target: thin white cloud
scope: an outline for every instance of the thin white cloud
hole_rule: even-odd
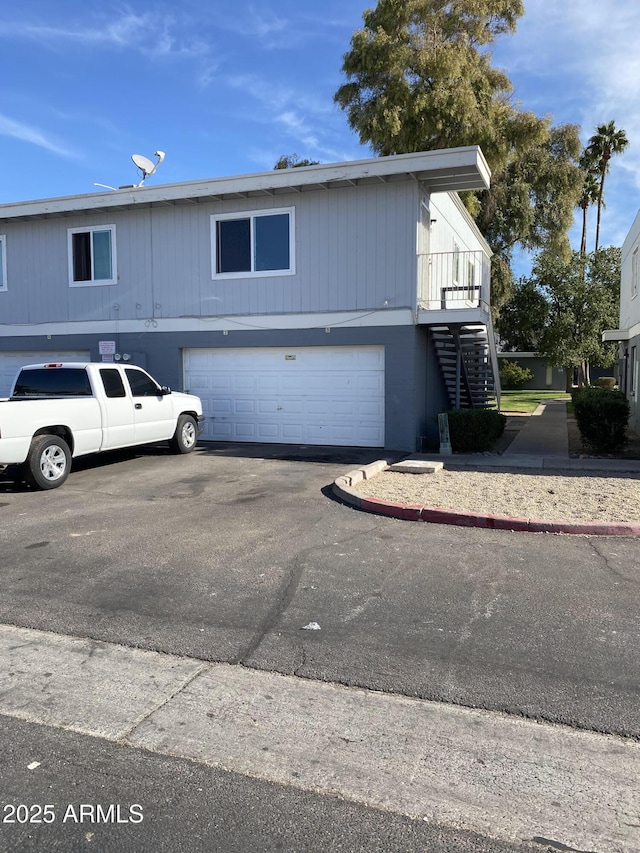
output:
[[[195,58],[205,56],[209,49],[206,43],[198,39],[179,38],[176,22],[169,16],[159,16],[151,13],[139,14],[126,10],[114,19],[91,25],[59,26],[54,24],[4,20],[0,22],[0,39],[7,38],[34,41],[46,47],[55,49],[67,43],[73,43],[89,48],[95,48],[135,50],[150,56]]]
[[[304,118],[293,111],[289,110],[278,115],[276,118],[285,128],[293,138],[298,140],[308,148],[313,151],[317,150],[319,147],[318,137],[310,130]]]
[[[300,8],[291,3],[291,12],[286,17],[280,12],[276,13],[263,2],[258,6],[251,3],[244,14],[225,14],[216,10],[215,19],[210,18],[210,24],[246,38],[264,50],[294,50],[320,38],[325,42],[335,40],[347,49],[350,32],[362,26],[362,9],[359,0],[350,0],[353,5],[353,10],[350,15],[346,8],[344,18],[310,13],[304,7]]]
[[[516,35],[499,40],[494,55],[495,64],[505,68],[516,87],[516,96],[521,99],[523,107],[535,110],[539,114],[550,113],[555,123],[580,124],[582,140],[586,144],[598,125],[614,120],[617,128],[625,129],[630,145],[623,156],[614,159],[605,189],[607,209],[603,216],[603,244],[619,244],[631,223],[630,205],[635,211],[640,201],[640,111],[640,59],[637,49],[637,36],[640,31],[640,4],[635,0],[618,0],[614,5],[598,0],[565,0],[556,4],[543,0],[526,0],[526,15],[519,21]]]
[[[210,20],[211,25],[243,37],[255,44],[257,42],[260,48],[267,50],[290,48],[299,41],[295,26],[291,21],[275,13],[263,6],[258,10],[252,4],[245,13],[241,15],[216,12],[215,20]]]
[[[54,138],[46,135],[38,128],[22,123],[4,115],[0,114],[0,135],[12,138],[35,145],[63,157],[72,158],[76,156],[73,152],[62,145]]]

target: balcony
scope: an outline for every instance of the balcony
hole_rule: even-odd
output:
[[[428,326],[451,406],[455,408],[486,408],[500,405],[500,387],[496,348],[490,309],[490,258],[482,251],[456,251],[448,253],[432,253],[419,256],[419,269],[420,283],[418,295],[417,323]]]
[[[488,313],[490,304],[490,260],[484,252],[479,251],[457,251],[445,253],[430,253],[419,257],[418,313],[424,312],[471,309],[481,309],[482,313]]]

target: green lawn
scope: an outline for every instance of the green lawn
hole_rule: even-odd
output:
[[[518,412],[529,413],[534,412],[540,402],[544,402],[548,400],[562,399],[568,402],[572,399],[569,394],[563,392],[557,391],[517,390],[512,391],[503,391],[501,395],[501,410],[507,412]]]

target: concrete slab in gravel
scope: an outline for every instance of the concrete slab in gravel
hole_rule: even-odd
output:
[[[112,739],[119,738],[140,720],[166,701],[189,682],[204,667],[201,662],[89,640],[0,624],[0,713],[34,722],[57,726]]]
[[[443,462],[424,460],[409,459],[389,466],[390,471],[402,473],[423,474],[433,474],[443,469]]]
[[[640,744],[611,737],[540,724],[496,714],[222,665],[212,665],[171,701],[138,726],[127,740],[137,747],[186,758],[282,784],[331,793],[372,806],[511,840],[552,839],[557,849],[596,850],[600,853],[639,850],[637,780],[640,776]]]

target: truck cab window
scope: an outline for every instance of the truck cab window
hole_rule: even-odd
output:
[[[16,397],[77,396],[92,396],[92,391],[88,375],[84,368],[54,368],[47,368],[25,369],[20,373],[12,395]]]
[[[100,374],[105,392],[107,398],[118,398],[125,397],[126,393],[120,372],[116,369],[110,368],[105,368],[100,370]]]
[[[162,392],[156,384],[148,375],[137,369],[127,368],[125,371],[131,390],[133,397],[148,396],[161,396]]]

